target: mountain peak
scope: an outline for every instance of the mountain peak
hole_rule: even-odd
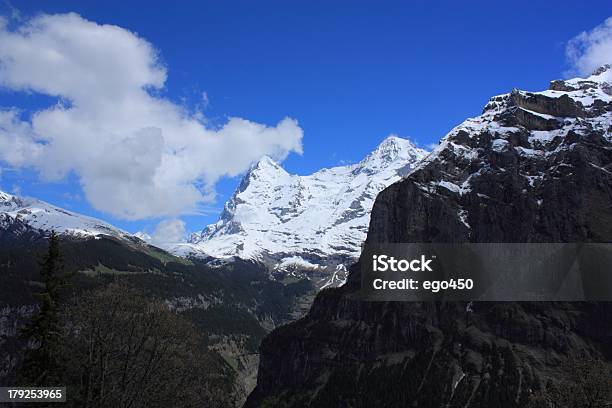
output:
[[[0,202],[6,202],[10,201],[15,197],[11,195],[2,191],[0,191]]]
[[[357,164],[327,168],[308,175],[290,175],[269,157],[263,158],[251,168],[232,197],[225,205],[219,220],[198,234],[194,234],[188,244],[194,254],[224,258],[236,256],[268,263],[278,274],[289,273],[295,265],[308,266],[323,279],[317,285],[324,285],[330,279],[337,284],[346,274],[345,265],[352,263],[359,254],[369,223],[369,215],[375,199],[382,189],[401,179],[403,172],[414,167],[426,152],[405,139],[390,135],[366,158]]]
[[[413,161],[417,158],[423,157],[427,152],[424,150],[419,148],[413,143],[410,140],[401,138],[395,135],[390,135],[379,144],[376,149],[360,162],[361,167],[372,167],[379,168],[397,160],[408,161]]]
[[[285,170],[275,161],[271,157],[267,156],[263,156],[259,161],[252,165],[248,173],[249,175],[255,173],[281,172],[285,173]]]
[[[392,134],[388,136],[378,145],[379,148],[383,146],[390,145],[395,145],[400,144],[403,142],[407,141],[407,139],[400,138],[400,137],[394,134]]]
[[[596,77],[600,76],[605,73],[609,73],[608,74],[612,71],[612,64],[606,64],[602,66],[601,66],[595,70],[594,71],[592,74],[592,77]]]
[[[259,161],[252,165],[248,172],[244,176],[239,187],[238,191],[244,191],[251,182],[255,180],[273,180],[288,174],[281,166],[268,156],[263,156]]]
[[[593,71],[591,75],[585,78],[583,77],[579,77],[563,80],[556,80],[552,81],[549,88],[550,90],[566,92],[587,91],[592,89],[597,90],[601,90],[609,95],[612,81],[612,64],[606,64]]]
[[[19,198],[13,195],[0,191],[0,208],[3,211],[13,210],[22,204],[19,199]]]
[[[60,234],[66,234],[79,237],[93,237],[101,235],[106,235],[124,239],[130,239],[131,235],[100,220],[90,217],[72,212],[37,199],[31,198],[25,198],[13,195],[0,191],[0,215],[14,222],[20,222],[28,225],[36,230],[48,232],[53,230]]]
[[[265,154],[255,165],[255,167],[272,167],[276,168],[280,167],[279,164],[270,157],[266,155]]]
[[[401,138],[398,136],[392,134],[385,138],[377,147],[374,151],[381,150],[386,150],[396,148],[414,148],[416,147],[410,140]]]

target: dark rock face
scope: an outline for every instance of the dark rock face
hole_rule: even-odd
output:
[[[390,407],[407,406],[430,407],[524,407],[531,395],[548,383],[567,377],[566,362],[572,358],[591,358],[612,361],[612,303],[494,302],[469,303],[361,302],[359,266],[353,266],[345,287],[320,292],[306,318],[275,330],[262,344],[258,385],[247,401],[246,407]],[[574,80],[553,85],[558,95],[517,92],[493,98],[481,116],[464,122],[445,137],[439,147],[414,171],[379,195],[372,211],[368,242],[612,242],[612,139],[610,132],[612,101],[604,91],[608,84],[589,80],[587,85]],[[527,120],[519,111],[537,117],[555,122],[555,126],[543,126],[541,122]]]
[[[535,93],[522,93],[518,91],[511,92],[510,98],[515,105],[525,109],[533,111],[537,113],[559,117],[584,117],[586,114],[581,102],[576,101],[566,94],[556,97],[550,97]]]
[[[0,248],[7,249],[20,246],[36,244],[44,241],[44,235],[42,232],[31,227],[21,220],[12,218],[5,214],[0,214]]]

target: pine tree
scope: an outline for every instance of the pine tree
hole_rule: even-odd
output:
[[[58,363],[56,357],[61,333],[60,322],[58,313],[61,289],[66,286],[68,276],[64,272],[59,239],[56,233],[52,232],[49,238],[48,251],[41,264],[41,278],[45,289],[38,295],[41,300],[40,309],[34,315],[22,332],[22,336],[30,345],[26,352],[23,365],[20,371],[20,380],[23,385],[36,386],[53,386],[52,382],[56,379]]]

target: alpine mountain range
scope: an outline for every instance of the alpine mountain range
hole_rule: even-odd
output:
[[[130,234],[109,224],[38,200],[0,193],[0,289],[5,300],[0,309],[0,352],[7,356],[0,377],[9,378],[18,361],[14,350],[20,327],[33,311],[41,278],[35,261],[45,248],[45,238],[51,230],[60,233],[68,271],[73,272],[74,287],[82,291],[121,278],[157,297],[195,323],[207,337],[206,351],[217,365],[211,368],[212,378],[224,380],[219,406],[282,407],[384,406],[524,408],[550,389],[559,389],[575,373],[570,364],[578,359],[610,364],[612,353],[612,303],[606,302],[361,302],[359,255],[367,243],[446,242],[612,242],[612,69],[608,64],[585,78],[552,81],[548,90],[537,92],[517,90],[490,98],[480,115],[468,119],[451,130],[430,153],[399,137],[390,136],[359,163],[321,170],[306,176],[293,175],[265,156],[246,173],[215,224],[181,242],[165,244],[163,250],[150,246],[146,234]]]
[[[267,266],[275,278],[283,279],[287,277],[311,279],[316,287],[338,286],[345,282],[347,268],[357,259],[366,236],[371,208],[378,193],[410,172],[427,153],[408,140],[389,135],[373,152],[356,164],[322,169],[308,176],[291,175],[269,157],[264,157],[251,167],[224,208],[217,222],[190,236],[187,242],[167,243],[160,246],[177,256],[222,259],[238,258],[260,262]],[[72,212],[35,199],[20,197],[0,192],[0,206],[3,228],[15,228],[21,223],[43,232],[55,231],[76,238],[87,238],[103,235],[135,241],[150,241],[150,237],[142,232],[131,235],[102,221]]]

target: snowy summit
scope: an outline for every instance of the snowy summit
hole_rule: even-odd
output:
[[[277,271],[307,270],[318,271],[324,276],[333,275],[336,284],[343,280],[337,272],[345,273],[345,265],[358,257],[367,232],[370,214],[376,196],[382,189],[399,180],[413,168],[427,153],[407,140],[392,135],[386,139],[370,154],[357,164],[322,169],[311,175],[303,176],[289,174],[278,164],[268,157],[261,158],[244,177],[237,190],[226,204],[219,220],[202,231],[191,236],[188,243],[173,245],[170,250],[180,255],[207,256],[218,258],[236,257],[259,260],[275,267]]]
[[[52,205],[43,201],[35,199],[20,197],[0,191],[0,230],[8,228],[12,225],[20,224],[45,233],[53,231],[61,235],[68,235],[77,238],[90,238],[104,235],[122,239],[133,240],[132,236],[128,233],[97,219],[72,212]]]

